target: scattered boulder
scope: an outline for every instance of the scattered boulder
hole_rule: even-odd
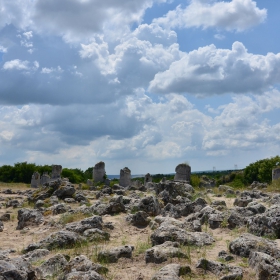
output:
[[[270,236],[276,238],[280,238],[280,205],[276,204],[277,205],[274,205],[270,208],[266,210],[263,214],[259,214],[255,216],[248,219],[248,226],[249,232],[259,236]]]
[[[243,277],[243,271],[240,267],[232,266],[227,265],[219,262],[207,260],[202,258],[198,262],[196,266],[198,268],[202,269],[206,271],[209,271],[214,274],[220,277],[219,279],[222,280],[229,280],[242,279]]]
[[[262,280],[270,279],[271,280],[276,280],[280,279],[280,264],[278,260],[265,253],[261,252],[258,252],[254,251],[256,252],[251,252],[249,256],[249,263],[250,267],[252,267],[256,273],[257,279]]]
[[[85,238],[81,236],[75,232],[67,231],[68,230],[63,230],[51,234],[46,238],[42,240],[37,243],[34,243],[29,245],[23,250],[25,254],[26,253],[37,249],[46,249],[50,250],[57,249],[70,248],[74,246],[76,245],[74,244],[80,244],[85,241]]]
[[[4,228],[4,225],[2,221],[0,221],[0,232],[3,232]]]
[[[237,206],[242,207],[246,207],[249,203],[253,201],[253,199],[251,197],[247,196],[248,197],[242,196],[240,198],[236,198],[234,202],[234,205]]]
[[[178,242],[185,245],[194,245],[199,246],[210,245],[215,241],[212,236],[207,233],[203,232],[189,232],[184,229],[186,224],[171,218],[165,218],[158,228],[151,234],[151,239],[153,246],[157,245],[162,244],[166,241],[173,241]]]
[[[72,198],[76,191],[75,187],[71,185],[67,185],[65,186],[61,186],[55,191],[54,191],[53,195],[57,196],[59,199]]]
[[[58,277],[63,275],[64,268],[65,268],[68,262],[62,254],[56,254],[56,255],[52,257],[46,261],[37,268],[36,269],[36,276],[40,279],[50,278],[53,277],[58,278]]]
[[[46,249],[37,249],[33,251],[31,251],[23,255],[22,258],[23,258],[29,262],[32,262],[42,258],[46,256],[50,253],[50,251]]]
[[[180,280],[180,276],[185,275],[191,273],[191,270],[189,266],[182,266],[178,264],[168,264],[155,273],[151,279],[152,280]]]
[[[253,251],[257,251],[265,253],[271,255],[272,257],[279,258],[280,256],[280,250],[277,246],[276,242],[253,235],[249,233],[245,233],[247,234],[242,234],[241,236],[230,242],[229,247],[230,252],[236,255],[238,255],[242,257],[249,257],[250,253]]]
[[[18,212],[18,217],[17,215],[18,220],[18,224],[16,229],[19,230],[29,226],[33,226],[41,224],[44,220],[42,213],[35,209],[20,209]]]
[[[223,260],[226,261],[230,261],[234,259],[234,258],[233,256],[228,254],[226,251],[223,250],[218,253],[218,258]]]
[[[148,196],[141,199],[138,205],[138,209],[145,212],[149,215],[152,216],[156,216],[160,214],[161,210],[160,205],[158,199],[154,196]]]
[[[139,211],[134,214],[131,214],[126,217],[126,221],[130,223],[135,226],[141,227],[145,227],[145,226],[149,225],[149,224],[151,220],[146,212],[142,211]]]
[[[104,279],[101,275],[94,271],[86,271],[88,272],[80,271],[75,271],[70,273],[66,275],[65,274],[64,280],[78,280],[76,279],[83,280],[104,280]]]
[[[102,230],[102,223],[103,225],[102,217],[100,216],[95,216],[97,215],[90,217],[77,222],[73,222],[66,225],[65,229],[68,231],[76,232],[77,233],[82,234],[85,230],[90,229],[96,228]]]
[[[188,258],[188,256],[179,248],[180,244],[177,242],[166,241],[166,242],[160,245],[153,246],[153,247],[145,251],[145,259],[146,263],[156,263],[158,264],[164,262],[168,260],[168,258],[175,258],[173,257],[182,258]]]
[[[132,251],[134,250],[134,246],[130,246],[126,245],[127,246],[121,246],[113,248],[109,250],[99,252],[98,255],[98,260],[102,262],[113,263],[119,262],[118,261],[118,259],[121,258],[131,258],[132,256]]]

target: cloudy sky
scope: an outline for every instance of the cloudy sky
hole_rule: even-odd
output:
[[[174,172],[176,165],[187,161],[194,171],[202,170],[242,168],[257,160],[280,154],[280,19],[279,15],[280,1],[264,0],[140,0],[0,0],[0,165],[26,161],[38,164],[60,164],[64,167],[85,169],[102,160],[106,163],[107,174],[118,174],[121,168],[128,166],[133,174]]]

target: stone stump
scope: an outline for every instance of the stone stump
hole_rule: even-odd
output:
[[[44,172],[42,176],[41,175],[40,184],[43,185],[49,182],[50,181],[50,177],[47,172]]]
[[[38,188],[40,184],[40,174],[38,172],[34,172],[32,176],[31,183],[31,187],[34,188]]]
[[[190,182],[191,168],[188,164],[183,163],[178,165],[177,166],[175,170],[176,174],[175,173],[174,181],[185,181]]]
[[[272,171],[272,180],[276,180],[280,178],[280,167],[276,167],[278,168],[274,168]]]
[[[129,168],[126,167],[120,170],[120,174],[119,185],[123,187],[127,187],[131,185],[131,172]]]
[[[152,175],[151,177],[150,173],[147,173],[144,178],[144,183],[145,187],[147,183],[148,184],[150,182],[152,182]]]
[[[61,179],[62,166],[60,165],[52,165],[52,169],[51,178],[52,180]]]
[[[96,164],[93,168],[93,178],[94,182],[104,182],[106,178],[105,165],[105,163],[101,161],[100,162]]]

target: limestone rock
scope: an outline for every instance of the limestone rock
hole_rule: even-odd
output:
[[[31,188],[38,188],[40,184],[40,174],[38,172],[34,172],[32,176],[31,183]]]
[[[199,246],[210,245],[215,241],[212,236],[207,233],[201,232],[189,232],[184,229],[185,224],[181,222],[178,221],[176,224],[174,221],[176,219],[170,220],[171,219],[167,219],[151,234],[151,239],[153,246],[157,245],[162,244],[166,241],[174,241],[186,245],[186,244]]]
[[[52,165],[52,167],[51,180],[54,180],[61,179],[62,166],[60,165]]]
[[[225,261],[230,261],[234,259],[234,258],[233,256],[228,254],[226,251],[223,250],[218,253],[218,257],[219,259],[223,259]]]
[[[249,254],[253,251],[257,251],[265,253],[271,255],[272,257],[279,258],[280,256],[280,249],[278,248],[276,243],[270,240],[247,233],[246,234],[242,234],[241,236],[230,242],[229,247],[230,252],[236,255],[238,255],[242,257],[249,257]]]
[[[41,224],[44,220],[44,218],[43,216],[38,210],[34,209],[20,209],[18,212],[18,224],[16,229],[19,230],[23,229],[25,227],[37,225]]]
[[[70,198],[72,198],[76,191],[75,187],[71,185],[67,185],[65,186],[61,186],[52,194],[54,195],[61,199]]]
[[[270,208],[266,210],[263,214],[259,214],[255,216],[250,218],[248,221],[248,226],[249,232],[259,236],[264,236],[264,235],[273,237],[280,238],[280,205],[276,204],[277,205],[274,205]]]
[[[66,230],[69,231],[76,232],[82,234],[85,230],[90,229],[96,228],[102,230],[102,223],[103,225],[102,217],[100,216],[95,216],[97,215],[90,217],[77,222],[73,222],[66,225]]]
[[[100,182],[104,182],[104,181],[106,178],[105,163],[101,161],[99,163],[95,164],[95,166],[93,168],[93,179],[95,183]]]
[[[129,168],[126,167],[120,170],[120,174],[119,185],[126,188],[127,186],[128,188],[131,184],[131,172]]]
[[[121,246],[113,248],[109,250],[99,252],[98,255],[98,260],[100,261],[104,261],[109,263],[113,263],[117,262],[119,258],[131,258],[132,256],[132,251],[135,249],[133,248],[135,247],[126,245],[127,246]]]
[[[69,248],[73,247],[76,244],[80,244],[80,243],[85,241],[85,238],[74,232],[64,230],[50,234],[49,236],[42,240],[37,243],[34,243],[29,245],[23,250],[25,253],[38,249],[45,249],[52,250],[54,249]]]
[[[141,211],[145,211],[148,215],[153,216],[159,215],[161,211],[161,209],[158,200],[155,196],[148,196],[141,199],[139,205],[138,204],[138,209]]]
[[[23,257],[23,258],[29,262],[33,262],[46,256],[50,253],[50,251],[46,249],[36,249],[36,250],[29,252],[21,256]]]
[[[0,221],[0,231],[1,233],[4,229],[4,225],[2,221]]]
[[[178,257],[183,258],[188,258],[188,256],[184,253],[183,253],[179,247],[180,244],[177,242],[166,241],[166,242],[160,245],[153,246],[153,247],[145,251],[145,259],[146,263],[156,263],[158,264],[164,262],[168,260],[168,258]]]
[[[72,272],[68,274],[64,277],[64,280],[78,280],[76,279],[83,280],[104,280],[104,279],[101,275],[94,271],[86,271],[88,272],[80,271],[75,271],[77,272]]]
[[[130,223],[135,226],[144,227],[148,225],[150,223],[151,219],[149,218],[147,213],[143,211],[139,211],[134,214],[128,215],[126,218],[126,220]]]
[[[177,165],[175,169],[176,175],[175,173],[174,181],[186,181],[190,182],[191,167],[187,164],[184,163]]]
[[[231,266],[218,262],[214,261],[210,261],[206,259],[200,259],[197,264],[196,267],[205,270],[209,271],[214,274],[220,277],[219,279],[222,280],[229,280],[242,279],[243,277],[243,272],[241,268],[239,267]]]
[[[267,254],[260,252],[251,252],[249,256],[249,265],[253,268],[257,275],[257,279],[262,280],[270,279],[271,280],[276,280],[280,279],[280,264],[278,260],[274,258]]]
[[[185,275],[191,272],[191,270],[189,266],[182,266],[178,264],[168,264],[155,273],[151,279],[152,280],[180,280],[180,276]]]
[[[56,255],[46,261],[36,269],[36,276],[40,279],[42,279],[54,277],[58,278],[58,276],[62,276],[63,275],[63,271],[68,262],[62,254],[56,254]]]

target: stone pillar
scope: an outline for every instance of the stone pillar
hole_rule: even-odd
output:
[[[101,161],[100,162],[96,164],[93,168],[93,179],[95,183],[100,182],[104,182],[106,178],[105,165],[105,163]]]
[[[150,173],[147,173],[144,178],[144,185],[146,186],[147,183],[152,182],[152,175],[151,177]]]
[[[38,172],[34,172],[32,176],[31,183],[31,187],[34,188],[38,188],[40,184],[40,174]]]
[[[131,185],[131,172],[129,168],[126,167],[120,170],[120,174],[119,185],[123,187],[127,187]]]
[[[50,177],[47,172],[43,172],[43,176],[42,174],[40,181],[41,185],[43,185],[49,182],[50,181]]]
[[[52,169],[51,178],[52,180],[61,179],[62,166],[60,165],[52,165]]]
[[[280,167],[276,167],[278,168],[274,168],[272,171],[272,181],[275,180],[279,179],[280,177]]]
[[[175,170],[176,174],[175,173],[174,181],[186,181],[190,182],[191,168],[188,164],[183,163],[178,165],[177,166]]]

